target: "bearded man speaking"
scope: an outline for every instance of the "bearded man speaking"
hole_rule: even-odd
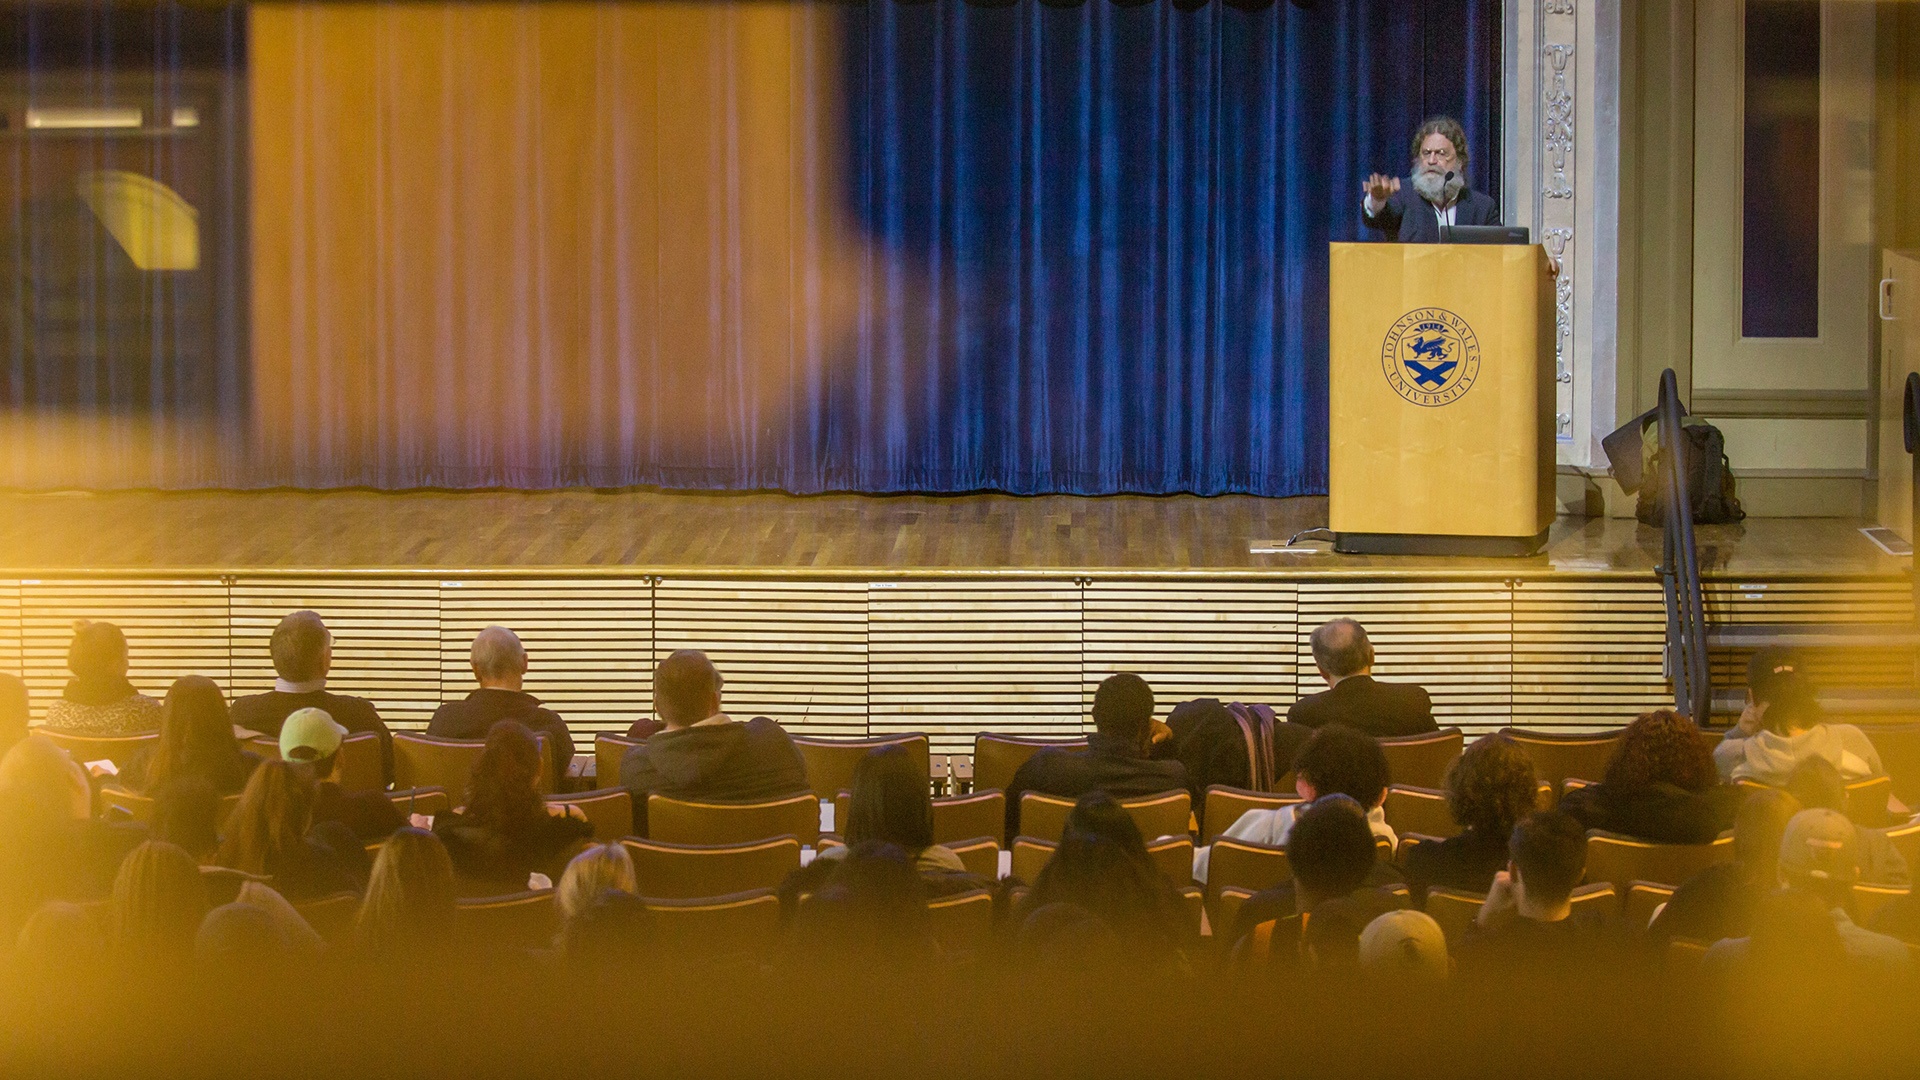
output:
[[[1387,240],[1411,243],[1438,243],[1441,226],[1499,225],[1498,205],[1491,196],[1469,189],[1465,176],[1469,158],[1465,133],[1459,122],[1447,116],[1435,116],[1421,124],[1413,139],[1411,193],[1403,192],[1401,179],[1373,173],[1364,184],[1363,224],[1384,233]]]

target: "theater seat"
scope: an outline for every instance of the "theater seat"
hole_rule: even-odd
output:
[[[1119,804],[1135,822],[1144,840],[1150,843],[1163,836],[1187,836],[1191,814],[1189,794],[1184,789],[1119,800]],[[1022,794],[1020,816],[1020,835],[1056,841],[1060,838],[1076,801],[1034,792]]]
[[[851,788],[853,775],[860,761],[871,751],[886,746],[901,746],[917,764],[921,777],[929,777],[930,753],[928,737],[920,732],[889,736],[861,739],[831,739],[795,736],[792,741],[801,754],[809,783],[818,799],[833,799],[839,791]]]
[[[800,867],[801,843],[796,837],[788,835],[737,844],[717,845],[692,845],[629,837],[620,841],[633,861],[638,895],[662,899],[690,899],[776,888],[789,874]]]
[[[1551,785],[1549,807],[1558,801],[1563,781],[1568,777],[1602,777],[1624,737],[1624,727],[1601,732],[1579,733],[1542,732],[1510,727],[1504,733],[1532,759],[1536,777]]]
[[[321,938],[329,943],[344,940],[353,929],[362,902],[359,894],[352,892],[341,892],[294,905],[295,909]]]
[[[654,917],[655,931],[663,949],[697,961],[710,962],[717,957],[764,952],[774,939],[780,923],[780,900],[772,889],[761,889],[713,897],[690,899],[646,898],[645,904]]]
[[[643,744],[644,740],[609,734],[598,734],[595,738],[594,747],[596,775],[595,783],[600,789],[620,785],[620,765],[627,751],[632,748]]]
[[[1622,899],[1625,923],[1632,933],[1644,933],[1650,925],[1657,911],[1669,901],[1676,890],[1673,885],[1643,881],[1632,881],[1627,885]]]
[[[999,875],[999,858],[1000,846],[998,840],[991,836],[980,836],[943,845],[956,854],[965,865],[968,872],[990,880],[996,880]]]
[[[399,732],[392,735],[396,787],[439,787],[445,790],[457,809],[466,805],[471,772],[485,747],[485,740],[447,739],[416,732]],[[543,762],[538,774],[538,790],[544,793],[551,789],[550,745],[544,735],[535,734]]]
[[[927,904],[928,928],[933,938],[945,954],[962,956],[977,953],[991,941],[993,925],[993,894],[989,889],[979,888],[932,899]]]
[[[1067,749],[1083,749],[1088,745],[1085,738],[1058,740],[1029,739],[983,732],[976,736],[973,761],[973,790],[1008,789],[1016,769],[1041,750],[1051,747]]]
[[[436,787],[397,789],[386,793],[394,806],[402,815],[418,814],[432,816],[449,812],[453,806],[451,800],[444,790]]]
[[[146,795],[114,787],[104,787],[99,791],[98,796],[102,817],[110,817],[116,810],[120,816],[141,824],[147,824],[152,820],[154,809],[154,800]],[[223,826],[239,803],[241,796],[237,793],[220,797],[219,819]]]
[[[1004,792],[993,790],[963,795],[933,798],[933,843],[951,846],[955,842],[985,836],[999,838],[1004,834],[1005,814]],[[842,790],[834,798],[834,829],[844,837],[851,801],[851,792]]]
[[[1707,844],[1686,845],[1656,844],[1598,830],[1588,830],[1586,881],[1593,883],[1605,883],[1625,891],[1635,880],[1677,885],[1682,884],[1707,867],[1733,860],[1733,842],[1730,834]]]
[[[1209,860],[1207,892],[1215,899],[1209,916],[1215,926],[1232,925],[1224,922],[1218,899],[1224,889],[1238,887],[1253,893],[1291,881],[1290,865],[1284,847],[1263,845],[1222,837],[1213,843]]]
[[[1447,938],[1450,951],[1455,951],[1468,925],[1475,921],[1486,900],[1485,895],[1438,887],[1428,890],[1426,913],[1440,925]],[[1595,883],[1579,886],[1573,890],[1569,900],[1577,911],[1590,906],[1596,907],[1610,918],[1615,915],[1620,896],[1610,884]]]
[[[1441,790],[1395,784],[1388,788],[1383,807],[1386,822],[1397,833],[1415,833],[1444,839],[1458,835],[1461,831],[1450,810],[1446,793]]]
[[[633,822],[631,793],[621,786],[563,795],[547,795],[545,800],[549,808],[562,807],[578,808],[593,828],[594,839],[605,844],[633,834]]]
[[[550,946],[558,928],[558,917],[552,888],[496,896],[467,898],[455,901],[454,933],[470,942],[492,948],[542,948]]]
[[[1464,747],[1464,736],[1459,728],[1449,727],[1430,734],[1379,739],[1378,743],[1387,758],[1391,783],[1434,789],[1444,789],[1446,775],[1453,761],[1459,757]]]
[[[111,760],[118,769],[125,770],[142,747],[157,745],[158,732],[131,736],[96,736],[62,733],[43,727],[33,727],[29,733],[41,735],[67,752],[75,762],[83,764],[90,761]]]
[[[744,843],[786,835],[796,836],[804,846],[813,846],[819,839],[820,803],[810,791],[783,798],[758,803],[729,803],[682,801],[657,794],[649,796],[647,815],[647,836],[670,843],[711,845]]]
[[[1301,799],[1290,788],[1278,793],[1261,792],[1224,785],[1210,785],[1206,792],[1201,823],[1204,842],[1211,843],[1235,823],[1249,810],[1272,810],[1282,806],[1301,803]]]
[[[1216,891],[1208,917],[1216,944],[1224,955],[1230,952],[1235,942],[1226,939],[1236,924],[1240,910],[1246,901],[1259,890],[1239,886],[1227,886]]]

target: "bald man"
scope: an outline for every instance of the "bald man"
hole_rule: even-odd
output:
[[[1288,711],[1287,722],[1311,728],[1339,722],[1376,738],[1416,735],[1437,731],[1428,693],[1420,686],[1379,682],[1371,676],[1375,653],[1364,628],[1355,620],[1341,617],[1319,626],[1310,636],[1315,665],[1330,689],[1298,699]]]
[[[441,704],[426,729],[429,735],[458,739],[484,740],[494,723],[512,719],[545,736],[551,752],[553,792],[565,791],[565,776],[574,754],[574,744],[564,719],[521,688],[529,665],[526,650],[512,630],[498,625],[485,628],[476,637],[470,651],[471,666],[479,686],[463,699]]]

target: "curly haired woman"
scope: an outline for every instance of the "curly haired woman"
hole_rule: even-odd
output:
[[[1495,875],[1508,866],[1510,836],[1517,822],[1536,808],[1537,784],[1531,758],[1505,734],[1494,733],[1475,740],[1451,766],[1446,781],[1449,808],[1462,834],[1437,843],[1421,843],[1406,851],[1405,868],[1410,884],[1418,897],[1435,886],[1480,893],[1488,892]]]
[[[1691,844],[1711,842],[1721,832],[1731,827],[1744,793],[1738,788],[1721,786],[1712,755],[1694,722],[1663,708],[1642,715],[1629,725],[1601,783],[1566,793],[1558,807],[1591,829],[1601,829],[1656,843]]]

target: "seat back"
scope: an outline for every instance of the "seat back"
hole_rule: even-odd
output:
[[[1019,836],[1014,841],[1011,850],[1011,876],[1031,885],[1037,880],[1040,872],[1051,858],[1058,846],[1056,842],[1024,836]]]
[[[409,788],[394,790],[387,793],[395,808],[403,815],[417,814],[435,816],[449,812],[453,802],[442,788]]]
[[[1410,850],[1423,843],[1438,843],[1444,838],[1415,833],[1398,833],[1398,842],[1392,860],[1395,864],[1404,867],[1407,862],[1407,857]]]
[[[1444,839],[1458,835],[1462,831],[1452,816],[1446,793],[1440,790],[1396,784],[1389,787],[1383,807],[1387,823],[1398,833],[1415,833]]]
[[[1671,898],[1676,890],[1676,886],[1644,881],[1632,881],[1626,887],[1623,899],[1624,922],[1630,931],[1637,934],[1647,930],[1656,914]]]
[[[1854,915],[1857,925],[1866,926],[1884,905],[1893,900],[1910,896],[1910,889],[1860,883],[1853,886],[1852,893],[1856,911]]]
[[[1197,938],[1206,926],[1205,915],[1205,900],[1204,891],[1199,887],[1191,883],[1189,874],[1189,883],[1177,888],[1181,908],[1186,920],[1188,930]]]
[[[874,750],[885,746],[898,745],[905,749],[916,764],[921,775],[930,779],[930,748],[927,736],[921,732],[863,739],[830,739],[795,736],[792,741],[801,754],[808,781],[818,799],[833,799],[839,791],[851,789],[853,774],[862,758]]]
[[[644,902],[653,915],[657,936],[665,948],[689,958],[707,961],[719,956],[762,953],[772,942],[780,924],[780,901],[773,889],[760,889],[725,895],[690,899],[649,898]]]
[[[1706,867],[1733,860],[1733,842],[1730,835],[1706,844],[1682,845],[1652,843],[1598,830],[1588,830],[1586,881],[1593,883],[1606,883],[1624,891],[1636,880],[1681,885]]]
[[[44,737],[66,751],[75,762],[83,764],[90,761],[109,760],[119,769],[125,770],[142,747],[157,744],[158,732],[124,736],[97,736],[61,733],[44,727],[36,726],[30,731]]]
[[[797,837],[804,846],[813,846],[819,839],[820,803],[810,791],[779,799],[753,803],[725,803],[684,801],[657,794],[649,795],[647,814],[648,837],[669,843],[693,845],[739,844],[786,835]]]
[[[1209,858],[1207,892],[1214,899],[1210,916],[1215,927],[1231,926],[1231,922],[1224,922],[1218,899],[1226,888],[1240,888],[1254,893],[1291,881],[1290,865],[1284,848],[1222,837],[1213,841]]]
[[[1441,887],[1433,887],[1428,890],[1425,911],[1441,927],[1451,951],[1456,951],[1468,925],[1474,921],[1486,899],[1484,895]]]
[[[991,939],[993,924],[993,894],[989,889],[979,888],[931,899],[927,905],[928,929],[943,952],[953,955],[965,955],[979,952]]]
[[[1087,745],[1086,739],[1047,740],[1029,739],[982,732],[976,736],[973,761],[973,790],[1008,789],[1016,769],[1041,750],[1051,747],[1066,749],[1084,749]]]
[[[1911,807],[1920,806],[1920,724],[1901,724],[1871,725],[1864,729],[1882,759],[1883,766],[1891,780],[1893,795]]]
[[[632,748],[643,744],[645,740],[609,734],[597,734],[594,743],[595,750],[596,786],[603,788],[620,784],[620,767],[626,753]]]
[[[1569,776],[1586,778],[1602,776],[1624,737],[1624,728],[1592,733],[1558,733],[1534,731],[1520,728],[1510,728],[1504,733],[1532,759],[1536,777],[1552,786],[1551,802],[1557,802],[1564,780]]]
[[[1865,779],[1846,785],[1846,798],[1844,809],[1846,816],[1857,823],[1872,828],[1888,826],[1891,816],[1888,803],[1893,791],[1891,776],[1880,776]]]
[[[985,836],[999,838],[1004,834],[1005,816],[1005,797],[1003,791],[991,790],[962,795],[933,798],[933,842],[951,847],[953,842]],[[834,798],[834,831],[844,838],[850,809],[851,792],[842,790]]]
[[[614,841],[633,834],[632,800],[630,791],[620,786],[564,795],[546,795],[545,800],[549,808],[562,807],[578,808],[592,826],[595,840],[602,843]]]
[[[1237,822],[1243,814],[1250,810],[1270,810],[1303,801],[1290,788],[1280,793],[1267,793],[1221,785],[1210,785],[1204,796],[1204,813],[1201,820],[1203,841],[1210,843]]]
[[[968,872],[990,880],[996,880],[999,875],[999,858],[1000,846],[996,836],[981,836],[945,844],[961,860]]]
[[[1379,739],[1379,745],[1387,757],[1390,783],[1437,789],[1444,788],[1446,775],[1453,761],[1459,757],[1464,746],[1464,736],[1458,727],[1448,727],[1429,734]]]
[[[1236,942],[1228,940],[1238,919],[1239,912],[1247,900],[1259,891],[1241,886],[1227,886],[1217,890],[1207,914],[1216,944],[1223,955],[1230,952]]]
[[[361,903],[359,894],[352,892],[341,892],[294,905],[295,909],[323,940],[333,942],[344,940],[353,929]]]
[[[454,932],[467,941],[484,944],[489,948],[542,948],[551,945],[559,925],[553,889],[543,889],[503,895],[456,900],[454,919]]]
[[[1920,817],[1906,823],[1884,830],[1884,834],[1909,867],[1920,866]]]
[[[1169,882],[1177,888],[1185,888],[1193,885],[1194,846],[1189,835],[1162,837],[1148,844],[1147,851],[1149,856]]]
[[[415,732],[400,732],[392,735],[396,788],[437,787],[444,789],[456,807],[466,806],[471,774],[485,746],[484,740],[447,739]],[[551,787],[551,768],[546,758],[550,751],[545,735],[538,735],[543,767],[539,772],[539,791],[546,792]]]
[[[620,841],[633,861],[638,895],[660,899],[691,899],[777,888],[787,875],[800,868],[801,844],[797,837],[788,835],[735,844],[705,845],[682,844],[630,837]]]
[[[346,791],[383,791],[386,787],[383,757],[380,738],[375,732],[359,732],[344,737],[337,753],[336,765],[340,786]]]
[[[1143,838],[1150,842],[1163,836],[1187,835],[1190,816],[1190,795],[1182,790],[1120,800],[1120,804],[1139,828]],[[1026,791],[1021,799],[1020,835],[1057,841],[1063,833],[1066,822],[1075,804],[1075,800]]]
[[[154,809],[154,800],[149,796],[113,787],[103,787],[97,795],[102,816],[108,815],[111,811],[118,810],[134,822],[146,824],[152,820]],[[238,792],[221,797],[218,814],[222,829],[242,798]]]

